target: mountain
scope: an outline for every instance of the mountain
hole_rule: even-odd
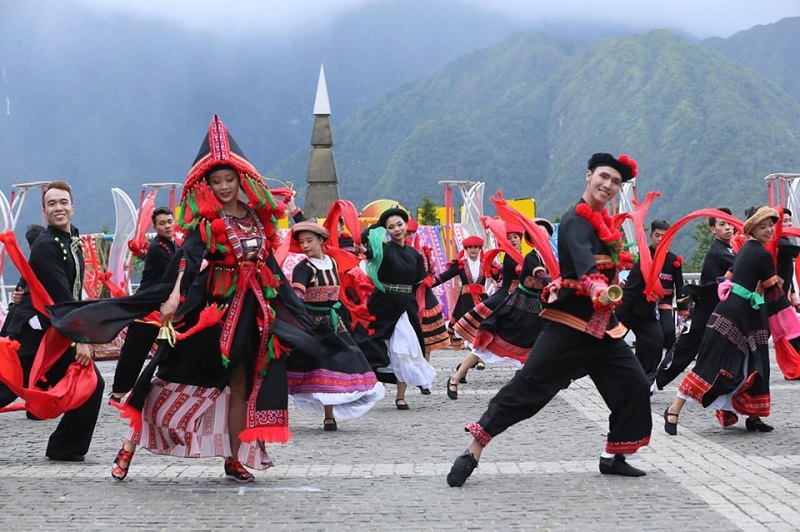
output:
[[[142,182],[183,181],[213,113],[219,113],[251,160],[262,172],[298,150],[307,152],[313,120],[312,109],[320,62],[325,64],[337,122],[404,82],[426,77],[463,54],[498,42],[524,24],[476,6],[445,0],[390,0],[372,3],[317,28],[297,32],[295,37],[280,40],[268,35],[241,35],[232,27],[230,37],[192,32],[166,22],[103,11],[97,13],[74,1],[27,0],[23,2],[0,0],[0,186],[7,194],[11,183],[61,178],[73,183],[78,201],[75,221],[83,230],[97,230],[114,220],[109,187],[118,186],[136,198]],[[561,27],[562,32],[579,30],[584,38],[592,39],[625,30],[587,24]],[[305,167],[298,172],[282,176],[303,186]]]
[[[539,214],[557,218],[582,192],[586,161],[592,152],[628,153],[639,161],[640,177],[637,183],[640,195],[652,189],[664,193],[651,210],[651,215],[672,220],[700,207],[730,205],[739,216],[747,206],[767,200],[763,177],[771,172],[795,169],[800,146],[800,104],[756,71],[740,66],[708,47],[663,30],[587,44],[535,34],[515,34],[498,45],[463,56],[427,79],[402,85],[338,124],[333,131],[342,195],[358,204],[380,197],[396,199],[408,207],[417,206],[422,192],[441,198],[440,179],[486,180],[488,192],[502,187],[507,197],[535,197]],[[275,175],[299,173],[308,157],[295,156],[272,168]]]
[[[776,84],[800,102],[800,53],[798,53],[797,36],[800,31],[800,17],[784,18],[773,24],[756,26],[750,29],[739,32],[727,38],[712,38],[702,41],[703,44],[715,49],[737,63],[757,71]]]

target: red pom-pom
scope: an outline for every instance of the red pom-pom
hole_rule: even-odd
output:
[[[207,207],[204,208],[199,211],[199,216],[208,220],[214,219],[217,215],[216,211],[213,208]]]
[[[218,218],[211,221],[210,228],[213,234],[217,235],[221,235],[225,233],[226,228],[225,223],[222,219]]]
[[[674,262],[674,267],[678,268],[679,266],[680,268],[684,260],[683,256],[680,255],[679,254]]]
[[[233,253],[228,253],[224,255],[223,264],[226,266],[234,266],[236,263],[236,258]]]
[[[618,157],[618,161],[625,164],[631,168],[631,174],[632,178],[636,178],[638,171],[638,166],[637,162],[626,154],[623,154]]]

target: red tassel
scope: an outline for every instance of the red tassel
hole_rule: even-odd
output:
[[[185,339],[200,331],[218,324],[221,322],[225,309],[220,310],[217,304],[215,303],[203,309],[200,314],[197,323],[185,332],[179,333],[176,336],[176,340],[180,341]]]
[[[244,442],[252,442],[257,440],[266,443],[280,443],[284,444],[289,442],[292,438],[292,434],[288,426],[277,426],[271,427],[248,428],[239,433],[239,439]]]
[[[142,412],[127,404],[118,403],[114,402],[110,402],[111,406],[120,409],[120,417],[129,420],[129,426],[139,433],[142,429]]]

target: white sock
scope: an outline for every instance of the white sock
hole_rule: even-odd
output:
[[[604,452],[601,453],[601,458],[614,458],[615,456],[615,454],[609,453],[604,451]]]

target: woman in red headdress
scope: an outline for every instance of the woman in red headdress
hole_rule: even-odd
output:
[[[525,362],[541,328],[539,314],[542,308],[541,301],[541,291],[551,280],[541,255],[533,248],[525,257],[520,271],[518,287],[505,298],[481,323],[476,334],[471,353],[465,358],[460,367],[447,383],[447,394],[450,399],[457,399],[459,379],[467,374],[465,370],[480,360],[488,364],[497,363],[506,363],[520,369]],[[552,237],[553,227],[548,220],[537,219],[536,223],[542,225]]]
[[[509,294],[514,292],[519,284],[519,269],[521,265],[507,253],[503,260],[501,274],[501,285],[493,294],[464,314],[453,326],[456,335],[464,340],[465,347],[471,350],[474,344],[481,324],[505,299]],[[466,380],[466,374],[473,366],[483,370],[483,362],[470,353],[465,357],[464,361],[456,367],[456,372],[449,381],[465,384]],[[517,249],[521,249],[522,237],[524,230],[520,224],[510,222],[505,224],[507,240]],[[492,274],[498,269],[493,265],[484,265],[484,270],[489,270]]]
[[[164,281],[133,296],[93,302],[79,309],[75,305],[53,308],[53,325],[66,336],[104,343],[129,322],[159,308],[163,339],[155,356],[121,406],[123,417],[131,418],[131,428],[112,467],[112,476],[120,481],[126,477],[137,444],[155,453],[184,457],[225,457],[225,476],[241,483],[255,479],[245,468],[265,469],[273,465],[264,443],[285,443],[289,440],[286,362],[289,346],[311,352],[321,348],[307,332],[312,326],[299,300],[285,280],[272,252],[277,243],[277,219],[286,214],[216,115],[183,187],[179,223],[188,234],[164,277]]]
[[[485,287],[487,278],[482,266],[484,240],[477,236],[469,236],[462,241],[463,248],[459,253],[457,259],[449,264],[446,270],[434,277],[434,286],[437,286],[457,277],[460,285],[459,294],[450,316],[450,327],[454,326],[464,315],[480,303],[486,300],[488,296]],[[499,270],[493,278],[499,278]]]

